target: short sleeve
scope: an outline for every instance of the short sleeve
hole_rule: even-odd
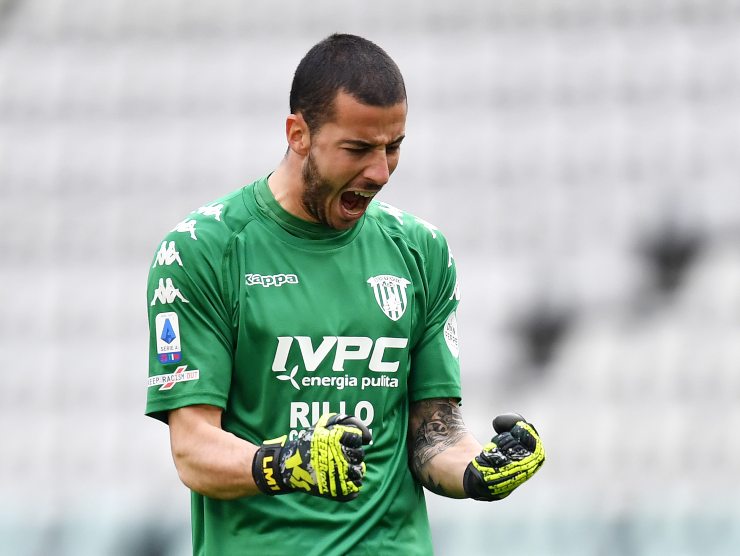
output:
[[[423,261],[427,287],[427,302],[421,337],[417,343],[412,354],[411,371],[409,382],[409,400],[413,402],[423,399],[443,397],[448,398],[461,398],[461,390],[458,335],[457,329],[456,312],[460,298],[455,263],[445,238],[436,228],[430,227]]]
[[[230,234],[222,222],[200,218],[196,215],[180,223],[164,239],[158,247],[150,267],[147,288],[149,336],[149,372],[147,386],[146,414],[167,423],[167,411],[188,405],[207,404],[225,408],[231,381],[233,345],[230,290],[224,266],[226,248]]]

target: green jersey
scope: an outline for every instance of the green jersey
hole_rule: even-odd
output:
[[[326,411],[358,416],[372,431],[373,443],[366,447],[366,476],[358,499],[342,503],[300,493],[277,496],[260,495],[225,501],[192,493],[193,552],[200,555],[283,554],[431,554],[432,544],[422,488],[409,471],[406,441],[410,402],[431,398],[460,398],[456,309],[459,299],[454,262],[443,236],[433,225],[384,203],[372,202],[365,214],[350,230],[338,231],[298,219],[284,210],[272,195],[265,178],[191,213],[164,238],[153,260],[148,283],[150,345],[147,414],[165,421],[169,410],[197,403],[223,408],[222,428],[254,444],[311,426]]]

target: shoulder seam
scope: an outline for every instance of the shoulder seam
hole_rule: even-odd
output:
[[[223,284],[226,285],[227,281],[227,277],[226,262],[228,257],[232,256],[234,245],[237,237],[244,231],[247,226],[256,220],[256,217],[251,213],[239,229],[233,230],[229,238],[225,243],[221,259],[221,279]]]

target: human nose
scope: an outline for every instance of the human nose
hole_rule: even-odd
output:
[[[364,176],[367,180],[377,185],[382,186],[389,180],[390,174],[390,170],[387,155],[384,149],[379,149],[374,152],[372,158],[365,169]]]

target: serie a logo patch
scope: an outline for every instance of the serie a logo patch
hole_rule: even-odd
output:
[[[181,352],[182,350],[181,345],[178,315],[174,312],[158,313],[155,318],[155,328],[158,358],[159,362],[163,364],[179,363],[182,357]]]

